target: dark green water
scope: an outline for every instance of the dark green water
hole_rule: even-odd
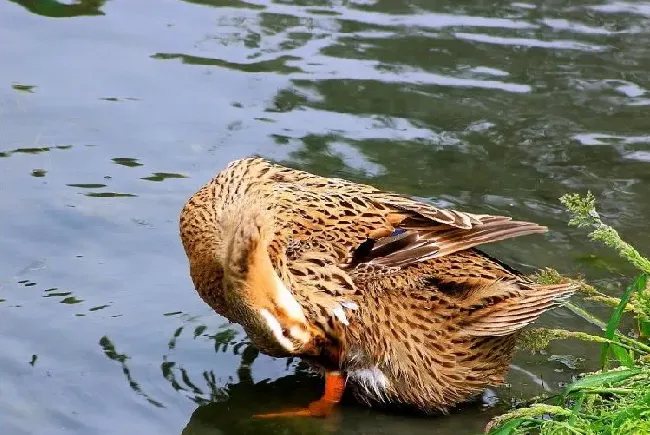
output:
[[[476,404],[446,417],[426,419],[371,411],[348,402],[336,420],[254,422],[249,417],[260,410],[305,403],[319,395],[321,384],[291,363],[256,355],[240,331],[215,315],[194,294],[177,233],[177,216],[185,200],[231,159],[257,154],[321,174],[350,178],[466,210],[508,214],[550,226],[551,233],[493,245],[490,251],[523,270],[550,265],[570,274],[582,273],[615,295],[632,271],[613,255],[588,243],[581,230],[570,229],[557,197],[566,192],[594,190],[605,218],[648,254],[650,202],[650,2],[507,2],[367,0],[337,2],[201,0],[37,1],[0,1],[0,421],[2,434],[242,434],[247,433],[474,434],[513,397],[529,397],[546,389],[555,390],[579,371],[594,368],[597,349],[577,343],[556,343],[543,355],[518,354],[510,378],[512,386],[491,392],[496,409]],[[564,309],[547,314],[540,323],[594,331],[593,327]]]

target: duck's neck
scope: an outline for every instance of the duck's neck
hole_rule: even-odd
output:
[[[227,305],[243,306],[246,316],[261,315],[280,343],[288,350],[293,346],[283,334],[283,329],[291,329],[293,325],[301,325],[295,332],[297,340],[307,341],[306,320],[303,310],[288,287],[290,283],[284,282],[281,278],[285,273],[276,269],[280,265],[271,260],[269,246],[274,237],[274,218],[263,202],[240,201],[242,202],[230,204],[230,208],[225,208],[222,217],[223,238],[222,257],[224,273],[224,296]]]

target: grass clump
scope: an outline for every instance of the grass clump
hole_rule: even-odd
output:
[[[556,404],[536,403],[524,408],[516,409],[493,420],[488,427],[489,435],[507,435],[536,433],[542,435],[557,435],[572,434],[589,435],[593,434],[630,435],[650,435],[650,364],[640,363],[637,367],[630,369],[614,369],[590,374],[570,385],[561,396],[555,398]]]
[[[540,350],[546,347],[551,340],[572,338],[601,344],[600,371],[588,374],[570,385],[559,395],[537,399],[535,404],[513,410],[492,420],[485,431],[490,435],[537,434],[544,435],[589,435],[593,434],[630,435],[650,435],[650,288],[649,283],[650,261],[620,237],[617,231],[603,222],[595,208],[595,199],[590,192],[585,197],[575,194],[565,195],[560,199],[572,215],[569,225],[590,229],[589,237],[615,250],[641,272],[626,289],[620,298],[609,297],[583,281],[571,280],[550,269],[544,270],[537,275],[537,282],[548,284],[575,281],[586,299],[599,302],[614,308],[609,320],[605,322],[574,304],[566,304],[569,309],[602,329],[603,335],[591,335],[583,332],[541,328],[530,331],[523,337],[520,345],[531,350]],[[633,316],[636,325],[634,334],[628,335],[622,333],[617,329],[625,314]]]

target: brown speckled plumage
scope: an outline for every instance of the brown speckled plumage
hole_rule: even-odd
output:
[[[191,275],[199,295],[218,313],[243,326],[253,343],[263,352],[276,356],[297,355],[327,370],[342,370],[357,386],[362,398],[413,405],[425,411],[444,410],[481,392],[487,386],[503,382],[519,330],[574,293],[569,285],[541,286],[473,248],[477,245],[526,234],[546,232],[546,228],[531,223],[514,221],[506,217],[473,214],[439,208],[398,195],[340,179],[326,178],[272,164],[260,158],[236,160],[188,200],[181,214],[180,225],[183,244],[190,263]]]

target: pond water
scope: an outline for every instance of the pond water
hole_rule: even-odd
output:
[[[347,401],[335,419],[255,421],[249,417],[260,410],[305,403],[319,395],[322,385],[296,362],[259,356],[239,329],[211,312],[194,293],[178,236],[177,217],[185,200],[230,160],[255,154],[323,175],[349,178],[468,211],[507,214],[549,226],[551,233],[495,244],[488,251],[524,271],[551,265],[566,274],[582,274],[615,295],[633,273],[619,258],[587,241],[584,231],[566,227],[567,216],[557,199],[562,193],[594,191],[604,218],[648,254],[650,200],[650,3],[602,1],[493,2],[398,0],[313,1],[227,0],[103,0],[55,1],[4,0],[0,2],[0,351],[0,425],[3,434],[242,434],[246,433],[465,434],[478,433],[489,419],[516,399],[558,389],[578,372],[595,368],[597,349],[578,343],[555,343],[543,354],[518,353],[509,378],[510,386],[489,391],[484,403],[469,405],[445,417],[426,418],[369,410]],[[565,308],[544,315],[539,324],[597,331]]]

